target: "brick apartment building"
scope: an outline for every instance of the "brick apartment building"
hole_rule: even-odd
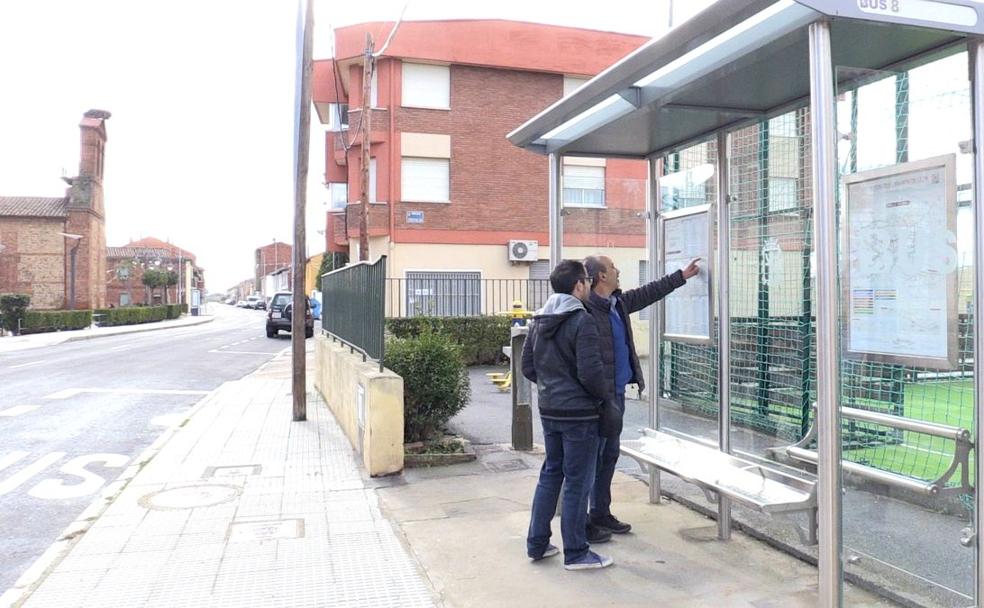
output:
[[[387,254],[387,276],[414,282],[451,277],[473,286],[485,279],[545,278],[548,273],[548,171],[546,158],[517,148],[506,140],[507,133],[646,41],[644,37],[572,28],[496,20],[404,22],[376,63],[371,92],[369,260]],[[359,237],[361,145],[359,127],[362,101],[363,51],[367,32],[374,34],[378,50],[393,23],[364,23],[335,30],[336,58],[314,63],[313,97],[320,120],[327,128],[325,173],[331,200],[326,229],[327,251],[349,253],[352,260],[358,260]],[[645,223],[639,214],[645,208],[646,164],[637,161],[589,158],[564,158],[565,256],[574,258],[604,250],[616,259],[629,286],[645,271]],[[405,289],[400,297],[408,301],[415,296]],[[466,304],[464,314],[476,314]]]
[[[82,309],[106,306],[106,255],[103,186],[106,134],[105,121],[110,118],[110,113],[102,110],[88,110],[80,122],[81,144],[78,176],[64,179],[69,185],[65,197],[0,196],[0,293],[23,293],[31,296],[31,307],[37,309],[70,308],[74,286],[75,308]]]
[[[268,281],[265,277],[282,272],[285,267],[289,269],[292,263],[292,248],[290,244],[275,241],[270,244],[257,248],[254,253],[255,264],[254,269],[254,281],[253,292],[262,293],[269,297],[267,286]]]
[[[168,242],[152,237],[146,237],[119,247],[107,247],[107,301],[114,306],[160,304],[165,301],[164,289],[157,289],[153,295],[142,283],[143,273],[149,268],[172,271],[178,274],[179,284],[168,288],[166,298],[167,303],[191,303],[191,294],[193,289],[205,290],[204,270],[196,264],[195,254]]]

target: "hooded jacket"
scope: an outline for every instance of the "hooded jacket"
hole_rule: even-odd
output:
[[[535,317],[522,353],[522,370],[525,377],[538,385],[538,404],[541,417],[546,419],[575,421],[598,419],[608,393],[599,346],[599,335],[596,322],[577,298],[567,294],[552,294],[542,309]]]

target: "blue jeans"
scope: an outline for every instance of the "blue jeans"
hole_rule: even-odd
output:
[[[620,453],[620,437],[616,435],[608,437],[601,437],[597,458],[597,472],[590,502],[590,514],[592,518],[602,517],[610,514],[611,496],[611,486],[616,466]],[[615,405],[624,417],[625,408],[625,393],[616,395]]]
[[[588,497],[594,481],[599,441],[598,421],[564,421],[541,419],[542,423],[546,456],[540,474],[533,501],[531,519],[527,541],[528,557],[539,558],[548,545],[551,534],[551,521],[555,515],[558,499],[563,485],[563,498],[561,518],[561,533],[563,541],[565,564],[569,564],[583,557],[589,550],[586,533]]]

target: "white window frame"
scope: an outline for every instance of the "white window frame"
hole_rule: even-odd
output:
[[[401,201],[406,202],[429,203],[450,203],[450,159],[444,158],[435,158],[402,156],[401,161]],[[420,186],[416,186],[412,183],[414,179],[419,179],[418,175],[411,175],[408,169],[414,165],[420,166],[426,163],[434,167],[442,163],[446,168],[446,184],[443,192],[436,193],[423,191]]]
[[[431,109],[450,110],[450,66],[404,62],[402,66],[401,101],[401,107]],[[414,85],[416,80],[426,77],[436,81],[443,76],[440,88],[445,89],[438,95],[421,94],[422,88]],[[433,83],[430,88],[434,88]]]
[[[349,128],[347,120],[348,115],[346,111],[346,120],[342,122],[340,110],[341,106],[348,108],[348,104],[330,103],[329,105],[328,120],[328,130],[332,132],[338,132],[346,130]]]
[[[406,317],[421,316],[480,316],[483,311],[483,272],[478,269],[404,269],[405,297],[405,313]]]
[[[601,209],[606,208],[606,190],[605,186],[606,172],[606,166],[593,166],[563,163],[562,168],[562,191],[563,207],[596,208]],[[597,180],[600,179],[601,188],[589,188],[583,187],[591,184],[588,180]],[[569,173],[600,173],[600,177],[596,175],[569,175]],[[588,194],[600,192],[600,201],[587,199],[597,199],[597,195]]]
[[[370,105],[373,109],[378,107],[378,70],[373,69],[371,74],[370,91]]]
[[[376,157],[371,157],[369,169],[368,184],[369,189],[368,196],[369,203],[377,203],[376,193],[377,195],[377,161]]]
[[[332,210],[344,209],[348,203],[348,184],[345,182],[333,182],[328,184],[329,196],[329,208]]]

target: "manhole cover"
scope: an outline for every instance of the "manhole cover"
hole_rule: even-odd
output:
[[[527,464],[521,459],[512,459],[495,462],[487,462],[483,464],[486,468],[495,472],[503,472],[523,470],[529,468]]]
[[[241,488],[236,486],[216,484],[181,487],[164,490],[146,495],[140,499],[139,503],[145,508],[160,510],[176,510],[212,506],[233,500],[241,494]]]

